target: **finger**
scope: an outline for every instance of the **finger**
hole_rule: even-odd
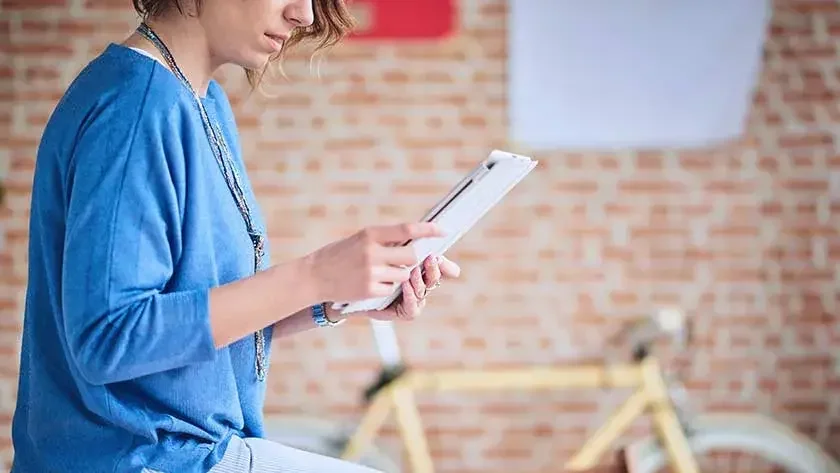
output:
[[[423,279],[421,268],[418,266],[411,271],[411,275],[409,281],[415,295],[418,300],[424,300],[426,293],[426,285]]]
[[[399,320],[414,320],[414,317],[411,316],[406,313],[402,303],[401,303],[394,308],[394,313]]]
[[[375,241],[382,244],[404,242],[420,238],[437,237],[443,236],[443,233],[439,226],[430,222],[418,222],[414,223],[406,223],[394,225],[370,227],[368,231]]]
[[[372,276],[375,283],[384,284],[401,283],[410,280],[411,273],[409,269],[402,268],[391,266],[374,266]]]
[[[455,263],[444,256],[440,256],[440,260],[438,264],[441,273],[444,278],[458,278],[461,272],[460,266]]]
[[[429,256],[424,262],[424,281],[427,287],[434,286],[438,282],[441,277],[441,271],[437,261],[437,257],[433,256]]]
[[[401,316],[403,318],[407,320],[413,320],[416,307],[418,303],[418,300],[409,282],[404,282],[402,288],[402,299],[400,303],[397,307],[397,311]]]
[[[395,283],[377,283],[373,284],[371,289],[369,297],[381,297],[390,296],[394,292],[395,288],[399,286],[403,282],[397,282]]]
[[[376,252],[379,261],[385,264],[396,266],[405,266],[412,267],[416,265],[418,259],[413,247],[386,247],[384,248],[379,248]]]

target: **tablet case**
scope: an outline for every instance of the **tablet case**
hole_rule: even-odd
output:
[[[423,262],[429,255],[442,255],[468,231],[516,185],[535,168],[538,162],[528,157],[494,149],[486,159],[479,163],[461,180],[424,216],[423,220],[437,223],[444,230],[445,236],[421,239],[406,243],[414,248],[418,263],[410,269]],[[333,308],[345,314],[361,311],[385,309],[401,295],[401,285],[397,285],[393,293],[388,296],[344,303],[333,303]]]

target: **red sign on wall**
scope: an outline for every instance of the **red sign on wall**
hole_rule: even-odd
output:
[[[455,0],[350,0],[348,5],[358,24],[355,32],[350,37],[354,39],[376,39],[397,40],[432,39],[446,36],[452,32],[455,20]]]

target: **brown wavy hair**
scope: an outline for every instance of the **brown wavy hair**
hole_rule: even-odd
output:
[[[348,9],[344,0],[314,0],[313,4],[314,14],[314,23],[306,28],[295,28],[280,52],[271,57],[267,64],[260,70],[247,69],[246,74],[249,82],[253,88],[258,87],[269,68],[273,65],[277,66],[282,75],[282,62],[289,51],[302,44],[311,43],[314,47],[313,54],[324,52],[338,43],[354,28],[355,22]],[[158,17],[175,9],[182,15],[186,14],[185,6],[187,2],[193,3],[197,10],[201,8],[202,0],[132,0],[135,10],[144,19]]]

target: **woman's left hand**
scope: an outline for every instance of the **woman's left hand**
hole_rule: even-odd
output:
[[[384,310],[378,311],[371,311],[366,315],[377,320],[412,320],[420,314],[425,306],[427,296],[440,285],[443,280],[457,278],[460,274],[460,268],[457,264],[442,256],[429,256],[422,264],[414,268],[408,281],[402,283],[402,294],[397,300]]]

